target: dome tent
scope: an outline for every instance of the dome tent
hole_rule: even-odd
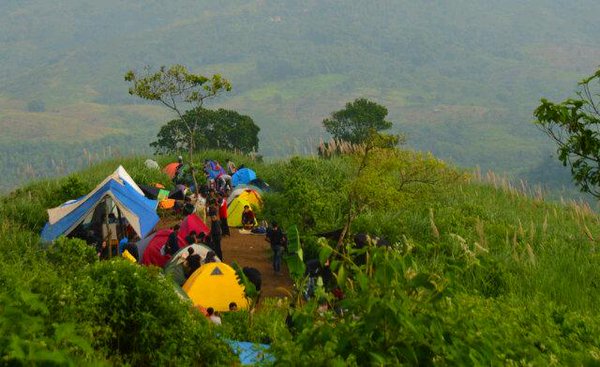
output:
[[[195,306],[201,306],[205,308],[212,307],[215,311],[225,312],[229,311],[229,304],[234,301],[240,309],[246,309],[249,305],[245,295],[245,290],[243,286],[239,284],[238,278],[234,269],[225,263],[211,263],[203,265],[193,273],[183,285],[183,289],[193,302]]]

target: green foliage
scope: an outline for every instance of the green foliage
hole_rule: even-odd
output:
[[[536,365],[597,363],[597,336],[591,338],[582,329],[598,336],[600,323],[592,318],[569,312],[560,307],[537,300],[522,303],[514,298],[489,299],[454,291],[448,278],[421,268],[417,259],[404,255],[394,249],[370,248],[366,251],[366,264],[358,266],[347,257],[332,266],[345,297],[341,300],[329,298],[329,310],[318,310],[316,299],[293,313],[294,328],[299,332],[293,339],[280,340],[273,345],[280,364],[311,365],[320,364],[337,365],[492,365],[497,364],[520,365],[525,361]],[[365,254],[364,250],[350,250],[349,255]],[[579,325],[579,329],[571,329],[571,325]]]
[[[32,184],[14,192],[0,201],[0,322],[0,357],[3,364],[90,365],[118,364],[139,365],[230,365],[234,359],[229,349],[207,325],[205,319],[188,303],[179,299],[172,286],[157,270],[135,265],[121,259],[98,262],[95,249],[76,239],[60,238],[48,247],[40,245],[38,233],[47,218],[45,210],[60,204],[71,195],[79,196],[85,188],[93,187],[118,166],[117,162],[107,162],[58,181],[45,181]],[[168,178],[158,171],[147,169],[141,159],[119,160],[137,182],[168,182]]]
[[[94,247],[88,245],[85,241],[74,238],[72,239],[61,236],[50,245],[47,250],[46,255],[50,263],[52,263],[56,268],[58,272],[69,274],[73,274],[84,269],[86,265],[95,263],[98,259],[97,254]]]
[[[234,111],[222,109],[212,110],[200,108],[185,112],[183,119],[173,120],[162,126],[157,136],[158,140],[149,144],[155,149],[157,154],[169,154],[178,153],[181,149],[186,150],[189,144],[187,136],[187,127],[185,121],[196,121],[196,131],[194,135],[194,146],[203,149],[218,149],[236,151],[247,153],[258,150],[258,134],[260,129],[249,116],[241,115]]]
[[[252,302],[252,307],[256,306],[257,301],[259,296],[259,292],[257,290],[255,285],[248,278],[243,271],[243,270],[237,263],[233,262],[231,265],[234,269],[238,278],[238,283],[244,287],[244,291],[247,298],[249,298]]]
[[[242,310],[234,312],[229,312],[222,314],[222,326],[220,332],[223,337],[238,340],[259,343],[269,344],[278,339],[290,337],[284,322],[287,309],[287,306],[282,304],[281,300],[271,299],[263,299],[260,304],[260,308],[256,310]]]
[[[88,193],[92,189],[89,185],[85,185],[83,181],[76,175],[70,175],[62,185],[60,189],[60,196],[62,200],[66,201],[75,199],[80,197]]]
[[[273,184],[276,192],[265,196],[265,216],[276,220],[286,228],[297,223],[300,232],[328,231],[342,227],[345,219],[344,215],[347,204],[347,193],[351,190],[356,192],[354,204],[362,210],[372,210],[395,211],[413,204],[417,201],[431,200],[448,185],[462,180],[462,176],[442,162],[428,155],[409,151],[381,149],[374,151],[371,160],[363,175],[357,178],[355,173],[361,162],[359,156],[344,156],[329,160],[319,160],[295,157],[286,164],[277,166],[275,170],[265,172],[264,178]]]
[[[119,259],[109,262],[100,262],[91,268],[86,279],[81,280],[77,291],[81,295],[89,294],[94,296],[83,298],[77,307],[82,318],[94,327],[94,347],[106,351],[107,355],[114,351],[123,362],[135,365],[162,365],[169,364],[192,365],[198,363],[206,365],[222,364],[230,358],[226,345],[215,336],[202,315],[194,311],[176,295],[169,280],[160,276],[158,269],[150,269]]]
[[[196,154],[195,160],[228,158],[255,169],[275,190],[265,196],[265,218],[277,220],[288,232],[293,248],[299,241],[306,259],[329,259],[334,281],[316,289],[316,297],[306,303],[294,295],[295,305],[289,308],[286,300],[264,300],[251,312],[225,313],[221,329],[208,327],[205,319],[176,295],[170,282],[155,269],[138,266],[119,259],[99,263],[93,255],[93,250],[77,240],[61,239],[45,251],[37,234],[46,219],[45,209],[62,203],[65,195],[78,194],[77,188],[92,187],[117,167],[117,161],[102,163],[70,178],[27,185],[0,200],[0,357],[5,364],[29,364],[230,365],[236,362],[222,338],[270,343],[278,365],[595,365],[599,360],[600,324],[595,314],[600,297],[596,291],[600,270],[600,258],[595,251],[600,233],[600,217],[584,204],[559,205],[529,198],[508,184],[486,185],[425,154],[396,150],[373,150],[373,166],[367,165],[362,178],[349,180],[359,163],[354,156],[340,156],[325,160],[299,158],[268,164],[253,161],[247,157],[216,150]],[[386,249],[369,245],[359,250],[347,243],[339,249],[314,235],[319,232],[339,228],[344,222],[344,199],[351,188],[361,192],[356,203],[367,203],[351,227],[351,234],[362,232],[386,237],[391,244]],[[161,172],[146,169],[141,158],[120,161],[139,183],[168,181]],[[289,332],[284,323],[288,311],[294,324]],[[158,157],[160,165],[173,161],[173,157]],[[298,223],[298,239],[289,231]],[[297,279],[299,291],[306,281]]]
[[[387,130],[392,127],[392,123],[385,120],[388,113],[387,108],[376,103],[363,98],[359,98],[352,102],[347,103],[345,109],[332,113],[330,118],[323,120],[323,124],[327,132],[332,135],[335,139],[349,142],[355,144],[367,144],[369,140],[372,140],[374,135],[381,135],[380,131]],[[387,139],[381,142],[380,146],[392,147],[398,144],[399,140],[399,136],[392,136],[387,135]]]
[[[190,72],[184,65],[174,65],[168,68],[164,66],[154,73],[147,66],[144,73],[137,73],[130,69],[125,75],[125,81],[132,83],[128,93],[146,100],[158,101],[177,114],[181,123],[186,131],[177,131],[185,134],[188,140],[187,149],[190,155],[190,161],[192,161],[192,155],[194,151],[196,139],[200,122],[200,113],[187,113],[182,109],[181,104],[188,105],[194,110],[202,107],[205,99],[212,98],[222,92],[231,90],[231,84],[219,74],[215,74],[210,77]]]
[[[600,89],[600,69],[595,74],[581,81],[577,99],[570,99],[558,104],[542,99],[540,106],[534,112],[537,119],[536,123],[558,146],[558,159],[566,166],[570,166],[573,179],[583,192],[591,193],[595,198],[600,198],[600,101],[597,100]],[[596,88],[591,87],[596,84]]]
[[[294,157],[290,161],[263,175],[264,179],[273,185],[276,193],[265,195],[264,214],[266,218],[274,219],[286,228],[296,224],[301,232],[316,229],[330,229],[332,224],[340,221],[340,212],[339,203],[335,201],[339,196],[339,191],[346,179],[346,168],[350,164],[347,159],[323,161],[307,158]]]
[[[284,258],[286,262],[289,272],[292,278],[297,281],[303,277],[305,273],[305,268],[303,251],[300,242],[300,235],[297,226],[294,225],[286,229],[286,234],[288,241],[287,253]]]
[[[176,104],[175,99],[188,103],[202,103],[204,99],[212,97],[223,91],[227,91],[231,90],[231,85],[227,80],[222,78],[219,74],[214,74],[211,78],[198,74],[192,74],[184,65],[173,65],[168,68],[163,66],[153,74],[148,66],[145,70],[145,75],[140,75],[132,70],[128,71],[125,75],[125,81],[129,82],[133,85],[129,88],[129,93],[150,101],[159,101],[165,104],[172,109],[176,109]]]

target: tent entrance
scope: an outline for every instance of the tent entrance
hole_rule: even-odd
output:
[[[113,256],[118,254],[118,249],[119,241],[127,235],[127,230],[128,224],[117,205],[110,195],[107,195],[95,205],[84,218],[66,237],[83,239],[90,245],[94,244],[99,248],[102,242],[106,241],[109,248],[108,255]]]

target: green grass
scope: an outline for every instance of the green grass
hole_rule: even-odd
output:
[[[437,358],[451,364],[466,364],[466,355],[483,364],[513,360],[543,364],[555,358],[563,365],[598,360],[594,356],[600,332],[596,311],[600,296],[597,291],[600,265],[597,247],[600,236],[600,217],[585,204],[545,202],[537,193],[528,195],[501,177],[470,175],[428,157],[408,153],[397,155],[401,161],[377,161],[391,171],[373,180],[374,194],[388,200],[374,201],[356,220],[350,230],[386,237],[393,245],[390,253],[372,251],[376,274],[383,274],[351,284],[372,287],[359,293],[345,287],[348,318],[324,318],[315,312],[316,304],[299,302],[294,312],[296,329],[293,339],[283,323],[289,306],[269,300],[253,314],[243,313],[225,316],[221,336],[258,342],[273,342],[274,354],[284,362],[297,357],[303,361],[340,360],[350,364],[375,358],[412,358],[407,345],[422,345],[413,351],[422,358]],[[167,357],[187,365],[191,358],[204,358],[207,363],[231,363],[232,358],[207,323],[193,315],[155,270],[134,266],[121,261],[97,263],[92,250],[72,241],[60,242],[45,252],[37,236],[47,219],[45,210],[87,192],[119,165],[123,165],[138,183],[169,182],[165,174],[144,168],[144,157],[120,158],[103,162],[64,178],[33,182],[0,199],[0,305],[0,340],[11,334],[13,342],[0,344],[0,354],[12,361],[28,362],[69,361],[80,364],[101,363],[159,364]],[[306,258],[320,254],[314,233],[339,228],[343,222],[348,180],[353,180],[353,162],[348,156],[329,159],[299,158],[263,163],[223,151],[200,152],[194,160],[230,158],[253,169],[275,190],[266,196],[262,216],[269,220],[277,219],[285,228],[297,223]],[[419,172],[422,164],[437,181],[434,186],[410,185],[400,194],[376,186],[390,174]],[[390,322],[400,323],[386,351],[375,336]],[[129,335],[139,342],[137,349],[128,350],[126,339],[121,339],[116,355],[110,345],[122,335]],[[426,288],[410,281],[410,274],[429,274],[415,278],[429,282]],[[211,349],[196,348],[197,339],[211,340]],[[169,349],[166,340],[186,341],[186,346]],[[364,271],[347,266],[349,280]],[[373,339],[353,336],[357,330],[373,335]],[[171,162],[174,157],[158,157],[161,165]],[[443,297],[428,299],[428,293],[440,291]],[[152,362],[143,356],[158,353]],[[307,342],[313,352],[302,351]],[[394,272],[382,272],[392,264]],[[132,326],[137,334],[126,334]]]

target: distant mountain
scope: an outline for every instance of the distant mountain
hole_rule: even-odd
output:
[[[128,95],[123,75],[128,69],[182,63],[200,73],[221,73],[232,81],[235,91],[214,102],[252,116],[261,128],[261,150],[265,155],[276,156],[309,152],[322,132],[320,120],[360,95],[386,105],[397,130],[407,132],[410,146],[429,151],[459,164],[524,176],[536,181],[541,164],[559,165],[547,159],[555,148],[530,123],[531,113],[540,97],[562,98],[569,95],[579,79],[591,73],[600,62],[600,2],[589,0],[574,1],[550,0],[451,1],[364,0],[256,1],[226,0],[219,1],[85,0],[5,0],[0,3],[0,161],[0,173],[9,178],[1,184],[5,189],[26,178],[62,172],[116,152],[151,153],[148,145],[162,123],[173,116],[160,107],[146,105]]]

